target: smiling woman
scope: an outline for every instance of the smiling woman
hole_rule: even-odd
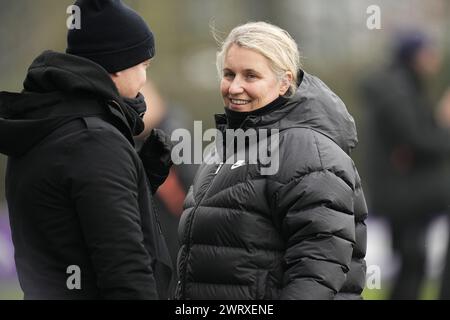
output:
[[[217,55],[216,65],[221,81],[221,91],[225,104],[229,109],[237,111],[250,111],[258,109],[270,103],[280,96],[288,96],[294,94],[297,80],[297,73],[300,68],[300,57],[297,45],[286,31],[263,23],[255,23],[235,28],[226,39]],[[271,37],[274,41],[267,41],[267,37]]]
[[[217,162],[206,162],[201,165],[186,200],[179,228],[181,245],[178,257],[178,281],[176,297],[182,299],[360,299],[365,282],[366,220],[367,210],[359,176],[350,155],[357,142],[355,124],[342,101],[320,80],[301,69],[297,45],[286,31],[262,21],[239,26],[232,30],[217,53],[217,66],[221,80],[220,90],[225,104],[225,114],[216,115],[216,126],[223,136],[231,129],[240,130],[249,140],[235,147],[236,138],[227,136],[222,145],[216,139],[216,148],[211,151],[212,158],[220,147],[227,149],[226,157]],[[275,149],[279,165],[274,172],[264,173],[265,165],[259,152],[251,151],[268,141],[268,130],[278,137],[271,145]],[[250,161],[247,157],[257,154],[259,161]],[[237,161],[229,161],[237,155]]]

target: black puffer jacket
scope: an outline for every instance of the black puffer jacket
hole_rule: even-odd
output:
[[[176,293],[178,299],[359,299],[365,283],[366,220],[367,210],[359,176],[348,152],[357,144],[355,124],[341,100],[318,78],[305,73],[297,92],[285,105],[266,115],[247,118],[242,129],[257,128],[279,129],[279,171],[273,175],[261,175],[261,165],[203,164],[199,170],[185,202],[185,210],[181,218],[179,229],[181,244],[178,259],[179,280]],[[226,119],[222,116],[218,116],[218,128],[224,130]]]
[[[24,93],[0,93],[0,151],[9,157],[6,175],[6,190],[18,276],[26,299],[151,299],[166,298],[171,274],[171,263],[152,203],[150,188],[143,164],[133,146],[133,129],[139,120],[124,102],[106,71],[96,64],[84,58],[48,51],[38,57],[31,66],[24,84]],[[81,273],[79,289],[69,289],[66,282],[71,274],[66,272],[70,265],[79,266]]]

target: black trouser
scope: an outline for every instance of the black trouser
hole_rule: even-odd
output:
[[[391,294],[390,299],[396,300],[411,299],[418,299],[420,296],[420,291],[426,272],[426,234],[431,218],[423,216],[423,217],[404,219],[395,219],[391,220],[391,227],[393,246],[394,252],[400,257],[400,267]]]

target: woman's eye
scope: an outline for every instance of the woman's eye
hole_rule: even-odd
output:
[[[229,72],[225,72],[223,75],[223,77],[229,79],[229,78],[233,78],[234,76],[234,74]]]

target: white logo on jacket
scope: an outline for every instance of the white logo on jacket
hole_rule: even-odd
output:
[[[245,165],[245,163],[246,165],[245,160],[239,160],[231,166],[231,170],[232,170],[239,167]]]

